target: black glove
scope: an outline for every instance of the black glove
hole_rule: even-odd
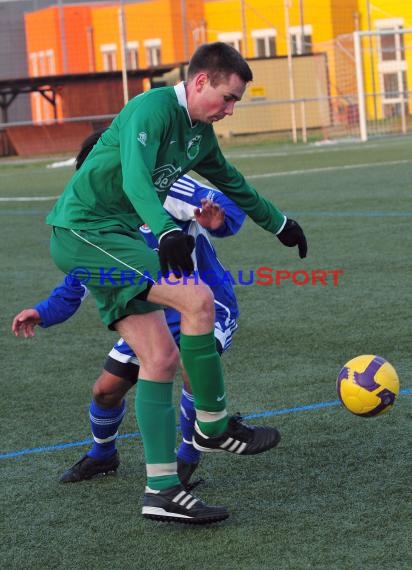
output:
[[[176,277],[181,277],[183,272],[189,275],[194,271],[194,265],[191,256],[195,243],[194,237],[186,234],[179,230],[175,230],[168,233],[161,237],[159,247],[159,256],[162,276],[167,276],[171,270]]]
[[[292,219],[287,219],[285,226],[282,230],[277,236],[283,245],[290,247],[298,246],[299,253],[299,257],[302,258],[306,257],[307,253],[307,243],[306,238],[302,229],[296,221]]]

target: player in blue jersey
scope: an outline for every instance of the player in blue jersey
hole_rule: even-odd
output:
[[[217,349],[220,355],[231,346],[233,332],[237,329],[236,319],[239,313],[235,294],[229,279],[225,278],[225,271],[207,234],[218,237],[234,235],[240,228],[245,218],[244,213],[230,200],[218,190],[202,185],[186,174],[174,184],[164,206],[186,233],[195,238],[195,262],[197,275],[209,280],[215,297],[215,334]],[[116,447],[116,437],[125,412],[125,394],[136,382],[139,370],[139,362],[131,348],[124,340],[120,339],[109,353],[102,372],[93,387],[93,397],[89,411],[91,427],[94,442],[92,448],[75,464],[62,475],[61,482],[77,482],[104,473],[115,472],[119,465],[119,457]],[[17,336],[21,330],[24,336],[33,336],[35,325],[45,328],[63,322],[74,314],[87,294],[87,288],[76,278],[67,275],[62,283],[54,289],[49,298],[37,304],[31,309],[25,309],[14,318],[12,328]],[[195,416],[193,399],[187,377],[183,372],[184,383],[180,404],[180,422],[183,439],[177,454],[179,479],[187,487],[191,476],[199,463],[200,453],[192,444]],[[180,341],[180,313],[172,309],[166,309],[166,320],[178,346]],[[158,241],[147,226],[142,226],[138,229],[151,249],[158,249]],[[205,212],[200,222],[194,220],[194,211]],[[92,144],[97,134],[87,140]],[[78,157],[77,168],[82,163]],[[203,225],[209,227],[207,232]]]

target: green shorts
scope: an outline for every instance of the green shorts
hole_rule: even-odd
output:
[[[148,287],[158,280],[160,267],[157,253],[148,247],[142,236],[136,231],[129,231],[119,227],[96,230],[72,230],[53,226],[51,241],[51,256],[59,269],[82,282],[90,291],[94,297],[103,323],[111,328],[116,321],[128,315],[146,313],[165,308],[136,297],[147,291]]]

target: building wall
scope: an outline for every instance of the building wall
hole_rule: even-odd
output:
[[[80,82],[75,84],[64,86],[62,93],[62,112],[65,117],[86,117],[103,115],[106,116],[118,113],[124,105],[122,85],[118,79],[97,79],[92,82]],[[142,80],[133,78],[129,80],[130,90],[136,92],[142,92]]]
[[[89,43],[92,37],[91,31],[92,22],[91,15],[92,7],[89,5],[69,6],[64,7],[64,21],[66,41],[66,50],[67,62],[65,71],[64,60],[62,63],[63,73],[75,73],[90,72],[94,71],[93,52],[93,45]]]
[[[39,10],[47,6],[55,5],[58,0],[1,0],[0,5],[0,79],[11,79],[28,77],[28,64],[24,16],[24,14]],[[20,94],[11,104],[8,109],[8,122],[19,122],[31,120],[30,99],[29,94]],[[85,0],[63,0],[64,4],[65,3],[74,5]],[[89,0],[88,4],[94,4],[100,0]],[[41,28],[46,40],[45,28]]]
[[[0,79],[6,79],[26,77],[28,73],[27,66],[25,35],[23,15],[24,11],[32,8],[32,2],[31,0],[16,2],[2,2],[0,5]],[[16,98],[8,108],[7,114],[9,122],[30,120],[31,116],[29,95],[24,95]]]
[[[304,103],[292,106],[289,102],[290,97],[288,77],[289,73],[287,58],[265,59],[254,60],[250,62],[254,77],[254,81],[248,85],[242,100],[233,115],[215,124],[214,129],[218,135],[224,136],[281,131],[288,131],[291,125],[293,112],[297,129],[326,128],[330,126],[331,116],[329,103],[327,99],[328,91],[328,78],[326,58],[323,54],[305,56],[297,59],[293,71],[296,98],[309,99]]]
[[[256,0],[242,3],[238,0],[205,0],[205,15],[207,26],[208,41],[217,41],[221,34],[233,32],[243,34],[244,28],[247,32],[247,57],[256,57],[252,35],[252,31],[274,28],[276,32],[277,55],[287,55],[286,30],[287,19],[285,13],[285,0]],[[304,26],[311,26],[313,43],[323,42],[341,34],[353,31],[358,0],[295,0],[290,2],[290,6],[288,12],[289,26],[298,29]],[[242,13],[242,4],[245,9]]]
[[[276,40],[276,55],[285,56],[288,52],[286,27],[293,31],[300,49],[300,53],[304,52],[302,45],[302,35],[310,36],[312,45],[311,52],[323,52],[327,55],[333,95],[341,91],[336,75],[339,64],[336,60],[339,56],[339,52],[331,41],[336,35],[351,34],[359,17],[357,0],[313,0],[291,1],[289,10],[285,14],[285,4],[283,0],[255,0],[252,4],[247,2],[243,3],[244,9],[242,14],[242,3],[237,0],[222,1],[218,0],[205,0],[205,11],[208,41],[215,41],[220,39],[226,41],[230,40],[230,34],[241,36],[241,52],[249,57],[254,57],[258,55],[253,37],[260,31],[274,29]],[[247,40],[245,49],[244,33],[246,29]]]
[[[353,30],[375,28],[381,20],[402,19],[404,27],[412,27],[412,2],[408,0],[376,0],[372,3],[365,0],[291,0],[285,13],[285,0],[255,0],[251,2],[236,0],[148,0],[124,3],[126,41],[130,49],[136,49],[134,66],[143,69],[153,64],[148,58],[148,43],[155,44],[158,40],[160,47],[158,65],[186,61],[199,43],[220,40],[235,44],[247,58],[257,57],[257,36],[271,33],[275,38],[277,56],[286,56],[289,48],[298,54],[308,51],[326,54],[329,79],[329,95],[333,98],[336,114],[345,113],[356,104],[357,91],[353,42]],[[33,12],[26,17],[28,52],[53,53],[56,73],[77,73],[121,69],[121,40],[119,28],[119,2],[98,3],[90,2],[80,5],[63,5],[65,50],[62,46],[60,13],[57,6]],[[375,44],[373,52],[364,51],[365,90],[381,90],[385,88],[382,67],[376,54],[378,48]],[[407,44],[405,51],[406,87],[412,86],[412,49]],[[47,102],[36,94],[36,106],[33,110],[34,116],[47,117]],[[288,46],[286,26],[293,35],[293,40]],[[389,109],[380,103],[381,115]],[[293,65],[298,65],[298,58],[293,58]],[[186,16],[180,11],[186,6]],[[368,113],[371,104],[368,100]]]
[[[137,44],[138,56],[138,67],[143,69],[150,66],[146,44],[160,39],[161,53],[160,64],[165,64],[187,61],[195,48],[194,32],[204,21],[202,0],[186,0],[186,19],[181,12],[182,2],[174,0],[152,0],[147,2],[135,4],[125,4],[124,9],[125,33],[127,42],[133,42]],[[114,46],[117,69],[121,69],[121,48],[119,26],[119,5],[113,5],[94,8],[92,12],[92,22],[94,37],[96,71],[101,71],[105,69],[103,51],[105,46]]]
[[[393,46],[384,45],[383,39],[376,36],[363,38],[361,42],[362,48],[365,91],[370,94],[366,101],[366,109],[368,118],[380,119],[385,118],[399,117],[412,113],[412,98],[401,94],[412,90],[412,33],[403,35],[403,49],[392,50]],[[369,4],[364,0],[359,0],[362,15],[361,30],[396,29],[412,29],[412,2],[408,0],[375,0]],[[392,39],[396,42],[400,42],[400,36],[395,33]],[[385,49],[389,51],[383,56]]]
[[[85,73],[93,70],[91,65],[92,57],[88,44],[88,32],[91,26],[91,7],[87,4],[86,5],[51,6],[25,15],[26,42],[27,46],[29,74],[33,76],[55,74]]]

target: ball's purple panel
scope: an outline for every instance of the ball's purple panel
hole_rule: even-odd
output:
[[[364,388],[369,391],[373,391],[379,388],[379,384],[375,382],[375,374],[386,361],[382,357],[376,356],[367,367],[363,373],[354,372],[354,376],[355,382]]]

